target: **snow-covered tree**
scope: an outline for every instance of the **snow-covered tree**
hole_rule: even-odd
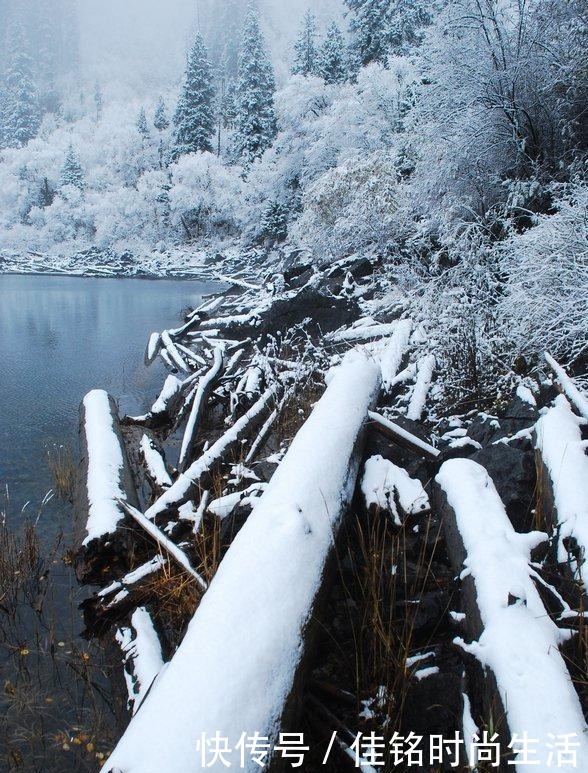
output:
[[[139,116],[137,122],[137,129],[142,138],[145,139],[149,136],[149,129],[147,121],[146,114],[144,107],[142,107],[140,111]]]
[[[165,102],[163,98],[164,97],[160,97],[154,114],[154,126],[160,133],[169,127],[169,120],[167,116],[167,112]]]
[[[96,119],[98,122],[101,118],[103,109],[103,95],[101,87],[98,81],[95,83],[94,94],[94,100],[96,112]]]
[[[70,144],[68,148],[64,162],[61,171],[61,187],[71,186],[83,190],[85,183],[84,172],[76,154],[72,144]]]
[[[21,147],[27,144],[37,133],[41,120],[41,114],[37,89],[33,77],[34,62],[27,52],[27,43],[23,27],[20,23],[14,23],[9,31],[8,52],[8,58],[5,76],[5,84],[2,95],[1,116],[3,145],[14,147]]]
[[[316,75],[318,71],[319,58],[319,54],[316,42],[317,31],[316,26],[316,19],[310,10],[307,10],[303,18],[298,38],[295,43],[294,48],[294,60],[292,68],[292,74],[305,76]]]
[[[274,107],[275,80],[272,66],[266,51],[258,15],[253,6],[249,6],[243,33],[237,88],[237,97],[235,155],[247,165],[260,156],[271,145],[276,133],[276,123]]]
[[[352,47],[354,58],[360,66],[375,61],[385,65],[390,54],[403,54],[422,40],[423,28],[431,21],[432,3],[428,0],[355,0],[343,0],[351,13],[350,29],[352,36]]]
[[[212,138],[215,132],[214,98],[213,77],[206,47],[203,38],[199,32],[189,55],[185,80],[174,118],[175,127],[175,154],[180,155],[193,152],[212,151]]]
[[[318,73],[328,84],[336,84],[344,82],[347,76],[347,48],[342,34],[337,24],[334,21],[328,28],[324,42],[319,53],[318,66]]]

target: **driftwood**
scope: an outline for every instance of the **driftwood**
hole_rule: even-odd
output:
[[[266,390],[253,406],[231,427],[197,460],[175,481],[171,488],[164,493],[147,511],[145,515],[148,519],[153,520],[170,509],[177,508],[198,495],[199,491],[212,487],[212,475],[218,467],[265,418],[281,388],[276,384]]]
[[[545,360],[554,373],[564,393],[583,418],[588,419],[588,399],[585,395],[581,393],[572,380],[565,371],[549,353],[545,353]]]
[[[474,676],[473,694],[481,699],[484,717],[491,717],[501,740],[503,755],[499,769],[504,772],[513,768],[508,763],[508,744],[515,734],[520,738],[525,733],[539,741],[538,759],[544,763],[536,769],[547,771],[547,734],[577,733],[579,744],[578,759],[583,759],[588,750],[586,739],[587,730],[579,700],[558,646],[569,638],[569,632],[560,629],[550,617],[536,586],[536,573],[530,563],[531,551],[547,538],[542,533],[516,534],[491,479],[483,467],[470,460],[456,459],[444,464],[437,477],[436,498],[438,511],[442,515],[448,553],[455,572],[461,579],[461,601],[469,643],[455,640],[464,650],[479,660],[485,668]]]
[[[396,443],[412,451],[418,455],[433,461],[437,459],[440,454],[439,450],[409,432],[395,423],[390,421],[376,412],[370,411],[368,415],[371,422],[372,429],[392,440]]]
[[[81,453],[74,498],[74,518],[78,548],[75,560],[76,575],[80,582],[90,584],[101,583],[127,570],[132,537],[124,526],[124,514],[117,501],[124,497],[131,506],[139,506],[133,475],[130,467],[120,427],[117,407],[112,397],[100,390],[94,390],[85,397],[80,407],[80,423],[79,432]]]
[[[183,438],[180,452],[178,468],[180,472],[184,472],[191,460],[191,456],[193,445],[199,426],[206,403],[222,372],[223,366],[223,354],[221,348],[215,348],[213,365],[207,373],[200,379],[196,393],[193,400],[191,410]]]
[[[182,550],[173,542],[151,521],[146,518],[141,512],[124,501],[120,501],[121,507],[137,522],[156,543],[188,573],[194,578],[203,590],[207,589],[208,585],[196,570],[192,566],[188,558]]]
[[[362,452],[366,412],[379,394],[380,369],[364,358],[343,365],[294,441],[265,492],[225,556],[174,657],[158,679],[105,766],[103,772],[156,773],[166,769],[182,773],[200,768],[194,757],[194,746],[202,733],[226,737],[233,752],[227,756],[239,766],[236,745],[244,728],[253,728],[261,735],[274,739],[278,728],[296,727],[300,712],[299,689],[307,664],[304,655],[311,646],[312,620],[337,532],[354,490]],[[259,642],[263,655],[257,647],[243,646],[243,642]]]

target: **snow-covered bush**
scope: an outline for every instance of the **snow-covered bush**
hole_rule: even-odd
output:
[[[585,355],[588,348],[588,186],[576,184],[558,204],[557,214],[539,216],[537,225],[523,233],[514,234],[499,246],[500,266],[506,278],[506,285],[498,306],[499,321],[505,338],[510,341],[515,352],[534,356],[546,349],[565,360],[574,361]]]
[[[210,153],[199,153],[183,156],[170,168],[171,176],[171,185],[169,197],[172,225],[178,230],[183,228],[186,236],[190,238],[237,235],[241,224],[242,200],[242,182],[240,168],[227,166],[216,156]]]
[[[394,218],[396,209],[396,193],[397,172],[393,157],[380,151],[367,156],[350,159],[324,174],[305,191],[302,199],[303,213],[292,228],[291,237],[293,241],[311,250],[321,259],[345,255],[372,246],[383,250],[393,239]]]

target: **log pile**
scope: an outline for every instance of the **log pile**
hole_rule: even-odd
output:
[[[326,730],[342,730],[333,745],[339,766],[353,768],[353,729],[395,727],[395,701],[382,689],[371,699],[346,677],[330,683],[317,657],[321,626],[338,640],[348,623],[328,612],[354,583],[375,555],[380,556],[379,574],[401,589],[401,598],[377,594],[395,630],[409,631],[409,639],[393,669],[396,687],[402,680],[404,715],[417,725],[430,710],[437,719],[424,722],[424,744],[433,727],[463,733],[463,763],[474,726],[502,719],[503,740],[538,715],[509,713],[509,695],[519,707],[533,692],[527,682],[518,686],[510,666],[547,642],[553,650],[542,667],[553,673],[553,688],[574,719],[580,700],[566,682],[567,665],[557,649],[578,627],[578,582],[584,533],[553,485],[555,462],[543,445],[537,403],[528,386],[519,383],[514,405],[500,419],[476,412],[460,417],[433,418],[429,410],[438,364],[396,302],[365,302],[360,283],[347,282],[348,264],[318,272],[310,267],[267,276],[262,282],[239,277],[229,292],[204,302],[178,328],[150,335],[145,363],[163,362],[168,374],[161,392],[146,415],[118,418],[112,397],[101,395],[101,411],[90,424],[83,406],[81,428],[84,449],[76,511],[81,523],[91,517],[93,466],[105,463],[91,453],[92,438],[101,423],[111,448],[108,512],[117,514],[107,532],[88,540],[90,532],[81,534],[77,563],[79,579],[101,586],[84,604],[88,635],[115,635],[121,646],[131,708],[135,716],[103,771],[195,771],[205,768],[194,751],[197,738],[219,731],[235,745],[241,732],[265,734],[273,743],[283,730],[299,731],[303,711],[322,745]],[[487,545],[516,546],[510,559],[520,575],[501,601],[480,598],[481,590],[498,571],[467,530],[483,513],[460,499],[472,479],[485,475],[482,495],[492,498],[493,524],[480,520],[473,532],[485,533]],[[529,519],[537,479],[531,472],[536,444],[539,473],[552,482],[544,487],[543,513],[551,507],[551,517],[538,524]],[[548,361],[567,396],[567,411],[581,411],[585,398],[556,363]],[[522,647],[508,637],[507,617],[519,615],[529,641]],[[356,575],[335,582],[340,567],[339,542],[344,542]],[[506,656],[498,661],[485,657],[485,642],[504,635]],[[141,640],[153,654],[157,639],[166,668],[156,668],[157,656],[141,660]],[[384,534],[386,543],[366,551],[364,529]],[[438,712],[438,691],[453,695],[443,717]],[[579,459],[585,453],[581,438],[575,437]],[[280,760],[270,755],[271,768],[280,769]],[[406,564],[402,578],[396,577],[400,561]],[[583,421],[573,413],[577,434]],[[361,756],[365,770],[375,761]]]

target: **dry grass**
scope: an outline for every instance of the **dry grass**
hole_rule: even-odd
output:
[[[76,466],[70,447],[59,446],[47,451],[47,462],[54,479],[56,492],[61,499],[71,502],[73,499],[76,477]]]

